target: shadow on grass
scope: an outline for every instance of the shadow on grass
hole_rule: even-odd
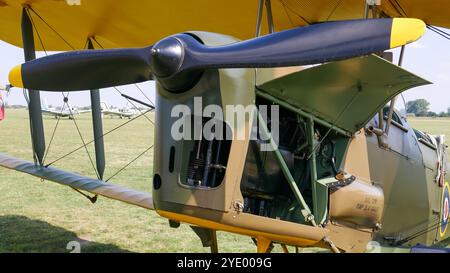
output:
[[[72,248],[67,249],[69,243],[74,241],[80,243],[82,253],[103,252],[130,252],[114,245],[108,244],[103,244],[89,241],[78,238],[75,233],[62,228],[51,225],[49,223],[38,220],[31,219],[23,216],[11,215],[6,216],[0,216],[0,253],[49,253],[70,253]]]

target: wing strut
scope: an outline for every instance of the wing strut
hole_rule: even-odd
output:
[[[35,162],[40,164],[42,166],[46,148],[45,143],[45,139],[42,116],[41,107],[40,92],[35,90],[28,90],[29,100],[28,106],[29,110],[30,126],[32,141],[33,155]],[[22,26],[21,24],[22,32],[23,46],[25,58],[26,62],[36,59],[34,39],[33,26],[31,19],[29,16],[27,7],[24,7],[22,11]]]
[[[95,150],[96,166],[98,175],[100,180],[103,180],[103,178],[105,167],[105,155],[103,133],[102,114],[100,98],[100,90],[95,89],[90,91],[91,99],[92,116],[93,124],[94,138]],[[94,49],[91,38],[88,38],[88,49]]]

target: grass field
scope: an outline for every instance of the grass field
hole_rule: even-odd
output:
[[[70,252],[66,248],[69,241],[78,241],[82,243],[82,252],[208,252],[188,226],[183,225],[178,229],[171,229],[166,220],[149,211],[102,198],[94,206],[85,198],[69,188],[1,168],[0,169],[0,252]],[[107,136],[105,140],[107,163],[105,178],[109,177],[151,145],[153,141],[153,125],[144,117]],[[7,120],[0,123],[0,152],[9,154],[16,157],[31,160],[28,112],[24,110],[7,110]],[[111,182],[147,192],[151,192],[152,162],[152,150],[114,178]],[[46,161],[48,163],[79,147],[82,143],[72,120],[62,119],[59,124]],[[220,252],[253,252],[257,249],[249,238],[220,232],[218,236]],[[58,162],[54,166],[93,177],[96,176],[84,149]],[[427,120],[417,119],[410,122],[417,128],[433,133],[443,133],[450,136],[450,120]],[[89,141],[93,138],[92,133],[90,114],[76,117],[77,123],[85,140]],[[57,120],[50,117],[44,117],[46,140],[50,139]],[[128,120],[104,118],[105,132]],[[89,145],[89,152],[93,154],[93,145]],[[149,113],[148,118],[153,121],[153,116]]]
[[[408,120],[412,127],[425,131],[432,134],[442,134],[446,135],[447,139],[447,143],[450,143],[450,119],[445,119],[435,118],[437,119],[429,118],[413,118],[415,119],[410,119]]]
[[[66,248],[68,243],[75,240],[82,242],[82,252],[208,252],[210,249],[203,248],[200,241],[187,225],[183,225],[178,229],[171,229],[166,220],[149,211],[119,202],[101,198],[94,206],[84,197],[69,188],[12,171],[0,167],[0,190],[1,194],[0,215],[0,252],[69,252]],[[148,114],[149,120],[142,117],[105,137],[107,165],[104,178],[108,178],[153,144],[153,125],[148,121],[153,119],[152,114]],[[32,161],[30,149],[31,141],[29,130],[28,112],[24,110],[13,110],[7,109],[7,119],[0,123],[0,152]],[[124,171],[115,177],[111,182],[151,193],[152,164],[153,150],[150,151]],[[73,120],[61,119],[46,161],[49,163],[82,145]],[[95,177],[95,173],[85,151],[81,150],[65,159],[58,162],[53,166]],[[249,238],[219,232],[218,237],[220,250],[224,252],[255,252],[255,247]],[[93,139],[90,114],[84,114],[75,118],[85,140],[89,141]],[[46,140],[50,140],[56,124],[56,118],[44,117]],[[104,118],[104,127],[105,132],[127,121],[127,120]],[[90,153],[93,154],[94,146],[89,144]]]

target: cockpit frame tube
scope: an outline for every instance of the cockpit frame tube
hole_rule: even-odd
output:
[[[305,218],[305,222],[310,222],[313,226],[317,226],[315,219],[301,192],[296,183],[296,182],[291,173],[286,162],[283,157],[268,128],[266,122],[262,116],[259,112],[257,112],[258,122],[261,133],[265,136],[274,152],[279,163],[282,171],[293,193],[299,204],[303,208],[302,213]]]
[[[317,180],[317,173],[316,152],[316,148],[314,140],[314,134],[315,136],[314,127],[314,120],[310,117],[306,121],[307,135],[307,139],[309,146],[309,152],[310,156],[309,156],[308,160],[310,171],[310,180],[312,192],[313,210],[313,214],[317,219],[319,215],[318,208],[318,203]]]
[[[262,92],[257,89],[256,94],[261,97],[271,101],[303,117],[308,119],[312,119],[315,123],[322,125],[328,128],[330,128],[339,134],[346,137],[350,137],[354,136],[351,133],[344,130],[319,118],[293,106],[275,97],[264,92]]]

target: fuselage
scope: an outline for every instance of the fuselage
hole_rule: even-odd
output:
[[[157,84],[156,105],[156,116],[153,194],[155,209],[160,215],[175,222],[183,222],[209,230],[223,230],[253,237],[262,242],[274,242],[298,246],[333,246],[348,252],[363,252],[372,240],[384,245],[396,244],[406,246],[418,243],[431,245],[448,237],[447,233],[438,235],[437,229],[423,233],[434,226],[442,214],[442,199],[443,187],[436,181],[438,152],[445,152],[443,143],[437,145],[420,140],[417,133],[396,112],[388,135],[380,142],[379,136],[367,127],[377,127],[375,113],[388,101],[406,89],[423,84],[424,80],[377,57],[369,56],[282,74],[278,70],[226,69],[205,71],[197,85],[182,94],[175,94]],[[255,140],[244,132],[255,131],[257,112],[248,112],[240,125],[234,122],[245,108],[255,106],[279,106],[278,118],[280,129],[277,148],[270,150],[263,149],[264,145],[272,142],[268,132],[258,134]],[[190,130],[188,137],[174,138],[180,124],[191,128],[206,126],[213,118],[226,132],[231,126],[233,139],[207,140],[203,134],[196,135]],[[207,33],[196,33],[206,43],[233,43],[233,38]],[[219,118],[207,117],[202,106],[217,106],[226,113]],[[229,113],[224,110],[229,106],[241,106],[240,110]],[[389,83],[394,87],[380,93],[380,87]],[[246,137],[242,139],[236,138],[242,131]]]
[[[387,141],[388,147],[381,147],[378,137],[374,134],[367,134],[363,131],[352,140],[343,166],[345,170],[363,179],[369,183],[378,185],[383,189],[385,201],[383,216],[380,229],[375,235],[374,239],[384,244],[398,244],[410,246],[418,244],[431,245],[448,238],[450,234],[439,232],[439,222],[442,217],[443,209],[442,196],[444,188],[437,178],[439,172],[438,168],[439,154],[446,153],[445,144],[437,145],[426,139],[424,134],[415,130],[409,126],[407,120],[394,112],[397,121],[392,123]],[[367,126],[378,126],[378,118],[374,118]],[[445,158],[442,163],[446,165]]]

